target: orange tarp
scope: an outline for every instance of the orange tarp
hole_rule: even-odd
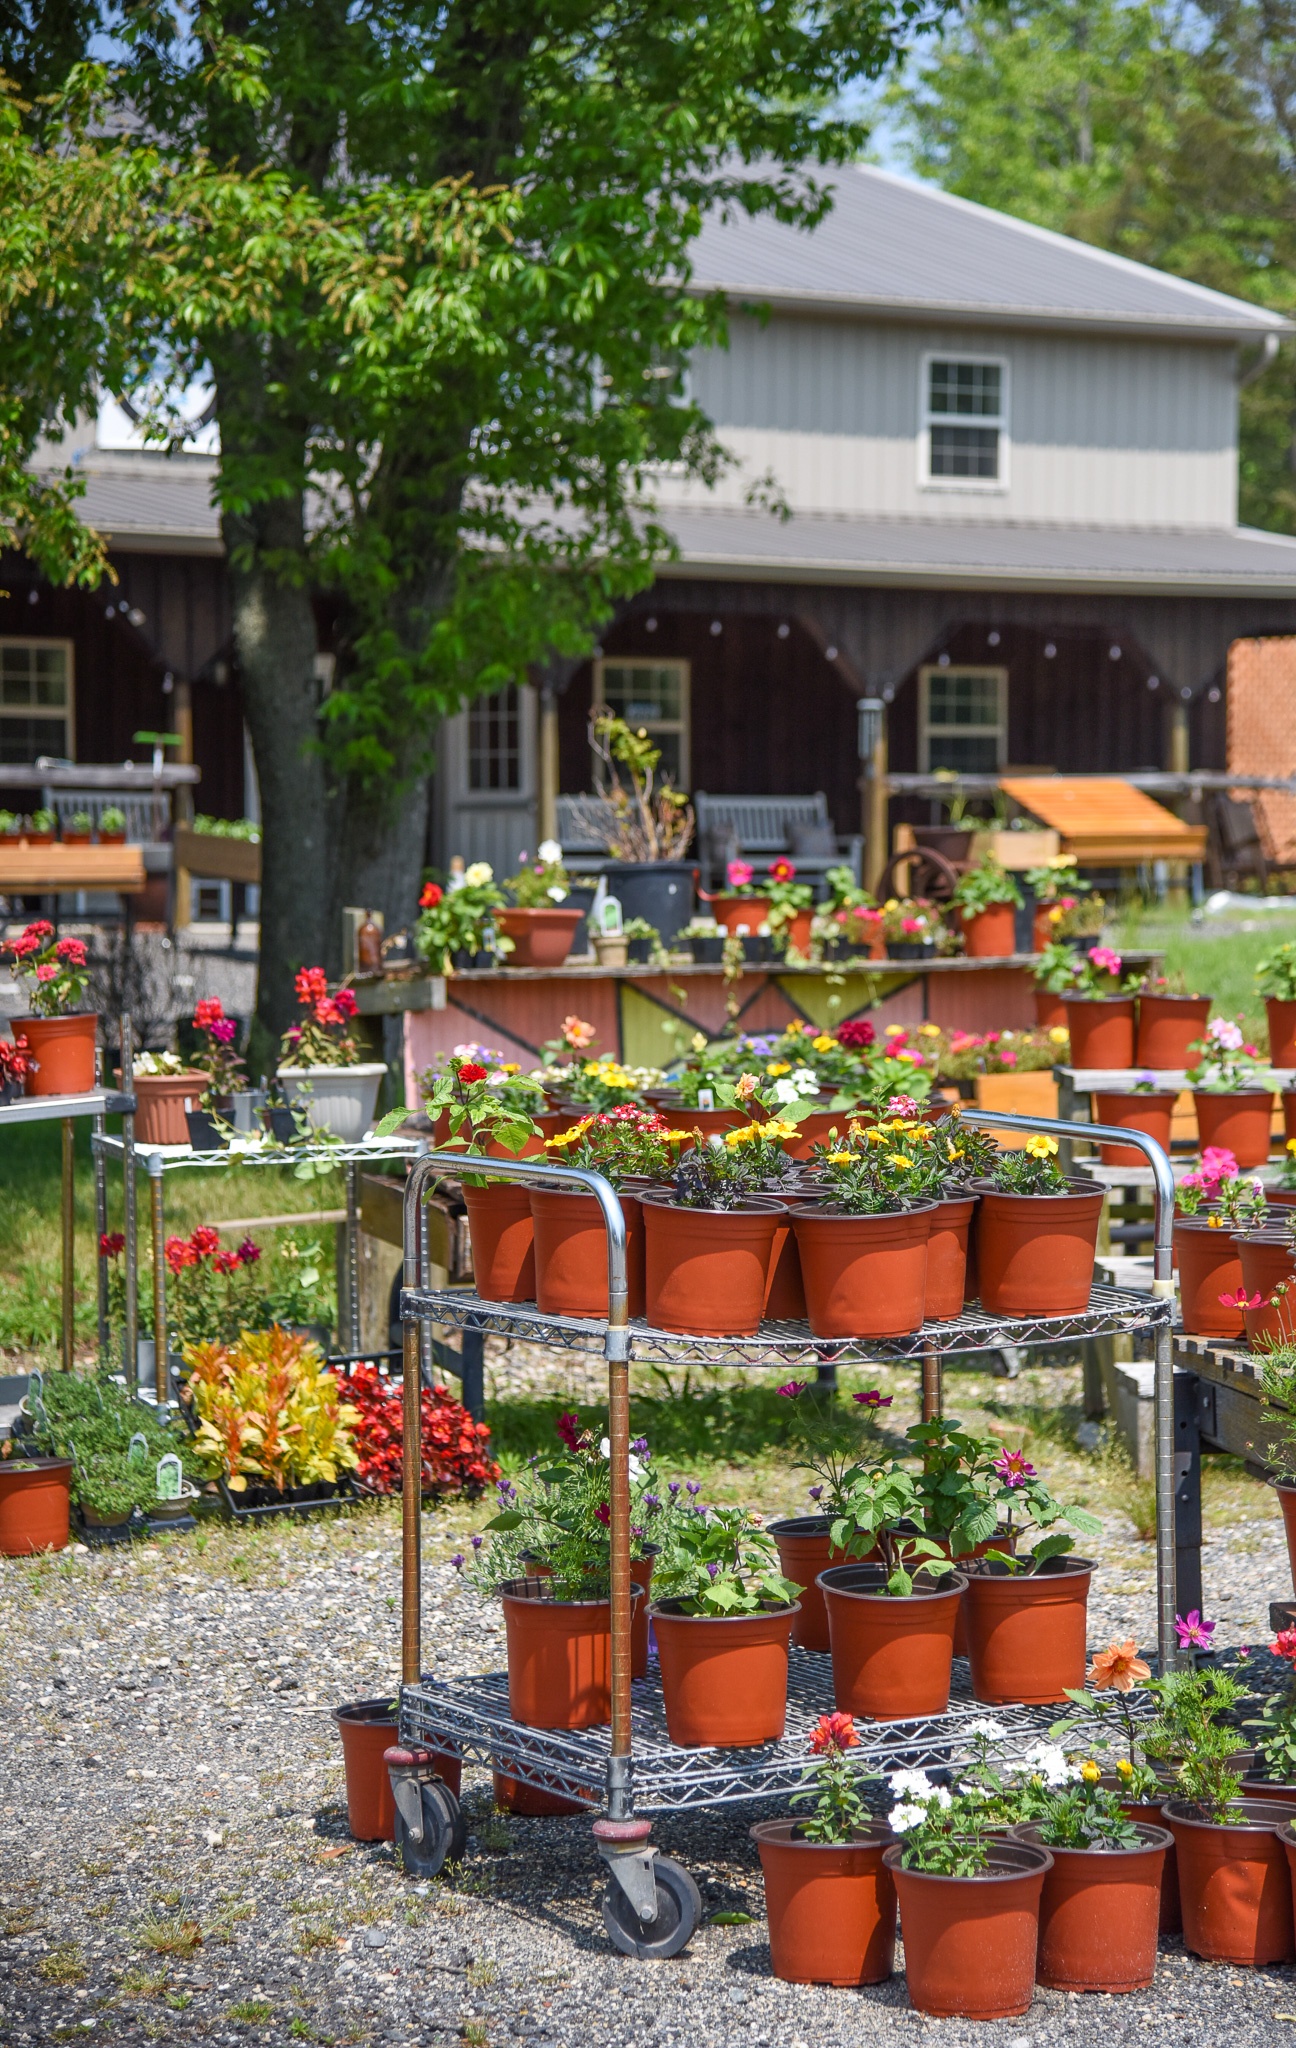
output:
[[[1028,813],[1061,833],[1063,851],[1088,864],[1127,864],[1160,859],[1192,863],[1205,855],[1206,828],[1188,826],[1146,793],[1115,777],[1002,777],[1001,788]]]

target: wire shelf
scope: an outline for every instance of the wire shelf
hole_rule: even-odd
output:
[[[926,1324],[916,1333],[895,1338],[827,1339],[814,1337],[805,1321],[765,1322],[751,1338],[678,1335],[654,1329],[639,1318],[630,1321],[630,1361],[655,1364],[788,1367],[899,1359],[1075,1341],[1081,1339],[1142,1330],[1170,1319],[1171,1302],[1096,1282],[1085,1311],[1063,1316],[1010,1319],[993,1317],[974,1306],[952,1321]],[[534,1305],[485,1302],[473,1291],[404,1289],[401,1316],[565,1350],[603,1354],[606,1326],[603,1321],[541,1314]]]
[[[378,1140],[366,1138],[350,1144],[342,1141],[280,1144],[257,1136],[238,1134],[229,1145],[207,1153],[190,1148],[135,1141],[134,1152],[137,1167],[142,1170],[150,1157],[159,1160],[163,1173],[184,1169],[216,1170],[234,1166],[294,1167],[303,1163],[334,1165],[377,1162],[397,1158],[417,1158],[425,1148],[424,1141],[396,1136]],[[124,1148],[120,1137],[95,1134],[91,1145],[105,1156],[120,1157]]]
[[[632,1685],[632,1742],[635,1812],[705,1808],[753,1800],[784,1799],[802,1784],[808,1756],[808,1735],[822,1714],[834,1711],[831,1658],[794,1648],[790,1651],[787,1717],[783,1739],[751,1749],[680,1748],[669,1742],[659,1681],[652,1675]],[[523,1783],[593,1808],[603,1806],[611,1729],[555,1730],[526,1727],[510,1718],[507,1673],[497,1672],[446,1682],[427,1679],[401,1690],[400,1739],[458,1755]],[[972,1698],[967,1661],[954,1660],[950,1710],[946,1715],[882,1723],[855,1719],[860,1745],[847,1754],[860,1778],[876,1778],[896,1769],[948,1770],[972,1758],[969,1724],[990,1718],[1005,1732],[994,1744],[995,1763],[1020,1758],[1046,1736],[1063,1711],[1058,1705],[990,1707]],[[1140,1716],[1153,1710],[1150,1694],[1130,1694],[1131,1705]]]

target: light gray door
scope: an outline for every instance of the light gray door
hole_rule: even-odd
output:
[[[467,862],[488,861],[498,878],[516,872],[521,852],[534,854],[537,842],[536,731],[536,692],[528,685],[512,685],[477,700],[443,723],[438,782],[438,833],[440,865],[444,868],[456,852]]]

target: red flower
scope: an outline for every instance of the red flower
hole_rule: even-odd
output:
[[[849,1050],[861,1050],[873,1044],[875,1037],[874,1027],[868,1019],[847,1019],[837,1027],[836,1035],[839,1045]]]
[[[54,927],[48,920],[36,920],[26,927],[23,936],[41,943],[54,935]]]
[[[58,941],[56,948],[57,957],[70,966],[82,966],[86,964],[87,955],[84,942],[76,937],[66,937]]]
[[[196,1005],[192,1021],[195,1028],[204,1031],[209,1031],[212,1025],[224,1018],[222,1001],[218,998],[201,999]]]
[[[21,960],[30,956],[40,950],[40,941],[29,934],[25,933],[18,938],[9,942],[8,949],[15,961]]]
[[[45,984],[57,978],[59,970],[57,965],[52,962],[46,962],[36,967],[36,980],[40,983]]]
[[[336,1008],[343,1020],[347,1020],[356,1015],[358,1007],[357,999],[353,991],[347,987],[338,990],[333,999]]]
[[[603,1525],[607,1527],[610,1523],[610,1506],[606,1503],[602,1503],[595,1510],[595,1518]]]
[[[236,1249],[217,1249],[213,1256],[213,1270],[219,1274],[226,1275],[238,1270],[242,1262]]]
[[[487,1079],[488,1071],[485,1067],[473,1062],[465,1062],[457,1068],[458,1078],[466,1084],[476,1083]]]
[[[167,1239],[164,1248],[164,1256],[171,1271],[176,1274],[188,1267],[196,1265],[198,1259],[189,1241],[177,1236]]]
[[[255,1264],[262,1257],[261,1248],[249,1237],[243,1240],[238,1247],[238,1256],[241,1263],[247,1265]]]
[[[340,1025],[344,1020],[335,998],[326,995],[316,1002],[314,1008],[315,1019],[321,1026]]]
[[[770,864],[769,872],[770,878],[776,882],[791,882],[795,877],[797,871],[795,865],[785,857],[781,857]]]
[[[99,1241],[99,1248],[101,1256],[108,1257],[117,1257],[124,1251],[125,1241],[124,1235],[120,1233],[101,1233]]]
[[[419,900],[419,907],[423,909],[435,908],[441,901],[444,893],[440,885],[430,881],[422,889]]]
[[[319,966],[300,970],[295,977],[295,987],[299,1003],[303,1005],[309,1005],[327,996],[328,990],[327,977],[323,969]]]
[[[1270,1647],[1272,1654],[1296,1664],[1296,1626],[1280,1632]]]
[[[842,1752],[854,1746],[859,1746],[859,1738],[855,1731],[853,1717],[848,1713],[835,1712],[821,1716],[809,1739],[811,1750],[819,1755],[835,1751]]]
[[[218,1231],[210,1226],[198,1226],[191,1235],[189,1243],[196,1256],[210,1256],[220,1249],[220,1236]]]
[[[564,1411],[557,1420],[556,1431],[560,1439],[568,1449],[574,1452],[581,1448],[581,1432],[578,1414],[573,1411]]]

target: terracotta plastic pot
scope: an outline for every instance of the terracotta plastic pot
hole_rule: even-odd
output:
[[[583,1802],[519,1780],[499,1771],[492,1774],[493,1797],[497,1806],[518,1816],[533,1817],[569,1816],[587,1811],[597,1801]]]
[[[550,1579],[541,1577],[506,1582],[501,1594],[506,1629],[510,1714],[528,1727],[579,1728],[608,1724],[611,1717],[611,1608],[609,1599],[566,1601],[552,1598]]]
[[[795,1603],[756,1614],[720,1617],[683,1615],[675,1601],[654,1605],[651,1614],[657,1644],[664,1707],[670,1741],[681,1746],[749,1747],[780,1739],[784,1734],[790,1633],[797,1612]]]
[[[967,1275],[969,1234],[978,1196],[943,1199],[937,1204],[927,1244],[923,1321],[941,1321],[954,1319],[962,1313]]]
[[[1094,1092],[1094,1118],[1095,1122],[1139,1131],[1152,1138],[1168,1153],[1170,1149],[1172,1120],[1176,1097],[1174,1091],[1156,1092],[1114,1092]],[[1146,1155],[1134,1146],[1104,1143],[1099,1146],[1100,1161],[1105,1165],[1147,1165]]]
[[[696,1132],[704,1141],[732,1129],[745,1127],[752,1119],[739,1111],[730,1109],[700,1110],[680,1106],[662,1111],[672,1120],[672,1127],[692,1134]],[[695,1148],[691,1137],[690,1144],[681,1147],[681,1152]]]
[[[86,1093],[95,1087],[95,1059],[98,1019],[97,1013],[49,1017],[16,1017],[11,1020],[14,1036],[26,1038],[29,1055],[37,1066],[25,1077],[25,1094],[29,1097]]]
[[[1172,1836],[1162,1866],[1158,1931],[1160,1935],[1179,1935],[1183,1929],[1179,1898],[1176,1854]],[[1160,1800],[1154,1802],[1122,1801],[1125,1816],[1136,1823],[1164,1827]],[[1103,1774],[1100,1782],[1105,1789],[1120,1790],[1122,1781],[1117,1773]]]
[[[945,1713],[948,1709],[955,1629],[965,1578],[955,1572],[939,1580],[915,1577],[915,1592],[909,1597],[891,1597],[885,1592],[886,1568],[881,1564],[847,1564],[829,1568],[818,1577],[829,1620],[835,1706],[841,1711],[879,1721],[902,1720]]]
[[[811,942],[811,930],[814,914],[813,909],[804,909],[795,912],[782,929],[786,937],[787,948],[798,952],[803,956],[808,956]]]
[[[797,1239],[810,1328],[815,1337],[890,1337],[918,1331],[923,1321],[926,1279],[927,1242],[936,1213],[935,1203],[921,1203],[908,1210],[882,1215],[853,1215],[816,1205],[794,1210],[792,1220]]]
[[[963,912],[961,918],[965,955],[975,958],[1004,958],[1016,953],[1015,932],[1015,907],[1011,902],[994,904],[971,916]]]
[[[1264,1165],[1268,1159],[1273,1102],[1271,1090],[1247,1090],[1228,1093],[1194,1090],[1193,1099],[1201,1148],[1221,1148],[1233,1152],[1240,1170]]]
[[[333,1717],[343,1743],[349,1831],[356,1840],[394,1840],[395,1807],[389,1772],[383,1757],[386,1749],[397,1742],[398,1726],[390,1697],[357,1702],[334,1709]],[[436,1758],[437,1773],[457,1797],[461,1786],[461,1760],[456,1756],[439,1752]]]
[[[1248,1775],[1243,1777],[1242,1794],[1245,1799],[1256,1799],[1280,1804],[1289,1808],[1296,1807],[1296,1784],[1275,1782],[1259,1776]]]
[[[504,908],[494,912],[494,920],[500,933],[514,941],[514,950],[507,958],[507,964],[516,967],[551,967],[561,965],[567,958],[578,927],[585,913],[581,910],[555,906],[551,908]]]
[[[1085,998],[1068,996],[1064,998],[1067,1028],[1070,1035],[1071,1065],[1079,1070],[1128,1069],[1134,1065],[1134,998],[1110,997]]]
[[[541,1313],[606,1319],[609,1311],[607,1230],[595,1195],[554,1188],[530,1188],[535,1258],[535,1297]],[[630,1316],[644,1315],[644,1230],[642,1209],[638,1199],[624,1191],[620,1197],[627,1233],[627,1285]]]
[[[1240,1258],[1243,1290],[1249,1300],[1258,1293],[1262,1298],[1259,1308],[1243,1311],[1247,1344],[1252,1351],[1262,1348],[1264,1341],[1286,1342],[1296,1335],[1296,1243],[1286,1230],[1269,1229],[1232,1234]]]
[[[41,1551],[62,1549],[68,1543],[71,1459],[33,1456],[0,1461],[0,1556],[25,1556]]]
[[[1124,1994],[1151,1985],[1156,1966],[1163,1866],[1174,1839],[1163,1825],[1138,1824],[1139,1847],[1121,1850],[1063,1848],[1042,1843],[1037,1825],[1015,1828],[1014,1839],[1048,1849],[1054,1864],[1045,1877],[1040,1905],[1037,1982],[1050,1989]]]
[[[831,1517],[825,1515],[815,1515],[768,1522],[765,1527],[777,1546],[782,1574],[801,1587],[798,1612],[794,1618],[791,1641],[802,1649],[826,1655],[830,1648],[827,1612],[818,1582],[819,1574],[836,1564],[850,1562],[845,1553],[832,1547],[829,1534]],[[863,1562],[877,1555],[875,1546],[856,1562]]]
[[[896,1929],[895,1882],[883,1862],[883,1852],[895,1840],[887,1826],[876,1822],[845,1844],[820,1843],[798,1838],[796,1820],[774,1820],[757,1823],[749,1831],[758,1848],[763,1873],[772,1975],[784,1981],[849,1986],[887,1981],[893,1972]]]
[[[745,926],[748,934],[755,935],[760,925],[768,921],[772,905],[769,898],[755,895],[749,897],[720,894],[709,899],[709,914],[730,934],[736,933],[740,926]]]
[[[187,1071],[176,1075],[135,1075],[132,1086],[138,1104],[135,1117],[135,1142],[141,1145],[183,1145],[188,1143],[187,1109],[197,1109],[199,1098],[207,1084],[207,1077],[201,1072]]]
[[[509,1180],[462,1188],[468,1215],[476,1291],[483,1300],[516,1302],[535,1299],[535,1257],[530,1192],[524,1182]]]
[[[826,1141],[834,1129],[844,1135],[854,1111],[812,1111],[796,1125],[796,1136],[783,1141],[783,1150],[789,1158],[803,1160],[811,1159],[815,1144]]]
[[[988,1871],[976,1877],[951,1877],[901,1868],[902,1844],[885,1849],[882,1860],[894,1878],[904,1938],[905,1972],[910,2001],[919,2010],[940,2017],[965,2017],[984,2020],[1019,2016],[1030,2007],[1034,1988],[1042,1887],[1053,1860],[1049,1852],[1024,1843],[1002,1841],[991,1846]]]
[[[791,1213],[795,1208],[820,1201],[821,1195],[816,1188],[781,1190],[778,1199],[786,1212],[777,1220],[773,1241],[763,1315],[766,1320],[804,1320],[807,1312],[800,1258]]]
[[[1084,1686],[1087,1602],[1093,1566],[1089,1559],[1066,1556],[1051,1559],[1036,1572],[1012,1574],[1005,1565],[982,1561],[968,1576],[965,1606],[973,1697],[990,1704],[1039,1704],[1065,1701],[1068,1690]]]
[[[1296,1594],[1296,1481],[1288,1481],[1275,1477],[1269,1481],[1277,1497],[1283,1518],[1293,1585],[1293,1593]]]
[[[981,1305],[988,1313],[1010,1316],[1059,1315],[1083,1312],[1088,1306],[1093,1280],[1095,1252],[1105,1190],[1093,1182],[1075,1181],[1064,1195],[1025,1195],[1002,1193],[983,1183],[977,1187],[980,1198],[976,1234],[977,1275]]]
[[[1135,1058],[1135,1066],[1161,1071],[1179,1070],[1193,1065],[1196,1057],[1190,1047],[1204,1038],[1212,1001],[1211,997],[1146,993],[1139,996]]]
[[[1037,987],[1033,992],[1036,1028],[1042,1030],[1067,1029],[1068,1021],[1064,996]]]
[[[1272,1065],[1279,1067],[1296,1067],[1296,1000],[1283,1000],[1268,998],[1265,1004],[1268,1022],[1269,1054]]]
[[[1163,1816],[1176,1844],[1185,1948],[1211,1960],[1251,1966],[1291,1961],[1296,1954],[1293,1926],[1292,1887],[1286,1850],[1276,1831],[1288,1823],[1291,1810],[1281,1803],[1261,1800],[1236,1800],[1230,1812],[1238,1817],[1222,1823],[1198,1817],[1197,1808],[1174,1798],[1163,1805]]]
[[[1177,1218],[1173,1223],[1172,1240],[1179,1276],[1182,1322],[1185,1333],[1211,1337],[1238,1338],[1244,1333],[1244,1316],[1242,1310],[1222,1304],[1221,1295],[1236,1296],[1242,1284],[1242,1266],[1237,1236],[1226,1227],[1213,1229],[1208,1218]]]
[[[1296,1137],[1296,1090],[1285,1088],[1281,1091],[1280,1098],[1284,1124],[1284,1139],[1289,1141]],[[1276,1198],[1271,1192],[1270,1199]]]
[[[646,1236],[646,1319],[652,1327],[678,1333],[712,1335],[755,1335],[763,1311],[777,1219],[784,1213],[776,1201],[753,1197],[731,1212],[678,1207],[669,1196],[645,1193],[642,1198]]]

